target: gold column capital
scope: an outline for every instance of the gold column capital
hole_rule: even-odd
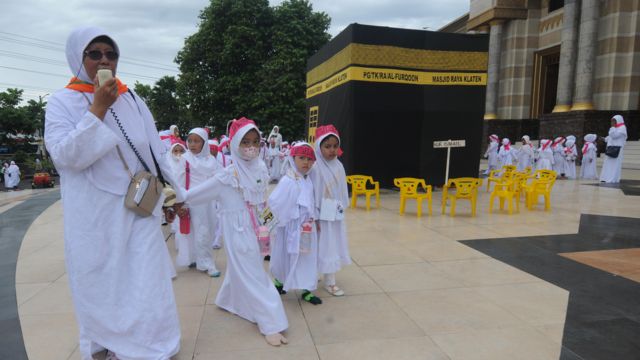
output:
[[[553,113],[557,113],[568,112],[572,110],[571,107],[571,105],[565,104],[567,105],[563,105],[557,104],[552,111]]]
[[[484,120],[495,120],[497,119],[497,115],[493,113],[488,113],[484,115]]]
[[[593,110],[595,109],[594,105],[590,102],[577,102],[579,103],[574,103],[572,107],[571,106],[571,111],[578,111],[589,110]]]

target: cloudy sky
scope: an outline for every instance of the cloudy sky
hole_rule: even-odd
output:
[[[24,99],[37,99],[66,85],[71,75],[66,63],[64,51],[64,44],[69,33],[75,27],[89,24],[103,27],[112,34],[118,43],[121,51],[121,58],[118,68],[118,75],[125,83],[132,84],[136,82],[153,85],[161,76],[179,74],[173,59],[182,47],[185,38],[197,30],[199,13],[208,4],[210,0],[111,0],[106,2],[71,0],[62,1],[28,0],[2,0],[0,7],[0,92],[10,87],[24,89]],[[335,36],[350,23],[356,23],[407,28],[436,30],[468,11],[470,0],[311,0],[315,11],[325,11],[332,19],[330,33]],[[272,5],[278,5],[283,0],[269,0]]]

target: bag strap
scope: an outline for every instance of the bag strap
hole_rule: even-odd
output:
[[[186,190],[189,190],[190,184],[190,164],[188,161],[184,161],[186,162],[185,169],[186,178],[185,187]]]
[[[134,177],[129,168],[126,162],[118,145],[116,145],[116,149],[119,156],[123,164],[125,169],[129,175],[132,180],[134,180]]]

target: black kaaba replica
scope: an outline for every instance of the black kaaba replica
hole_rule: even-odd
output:
[[[466,147],[451,148],[451,165],[449,177],[477,177],[479,173],[479,158],[482,134],[488,53],[488,36],[484,34],[457,34],[351,24],[307,61],[307,101],[309,141],[313,141],[317,125],[334,124],[341,134],[344,153],[341,159],[347,174],[371,175],[385,187],[393,187],[393,177],[412,177],[425,178],[428,184],[441,185],[445,182],[446,148],[434,148],[434,141],[447,140],[465,140]]]

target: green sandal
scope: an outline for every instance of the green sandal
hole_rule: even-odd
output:
[[[318,297],[316,296],[312,293],[307,290],[305,290],[302,294],[302,299],[314,305],[317,305],[322,304],[322,300]]]

